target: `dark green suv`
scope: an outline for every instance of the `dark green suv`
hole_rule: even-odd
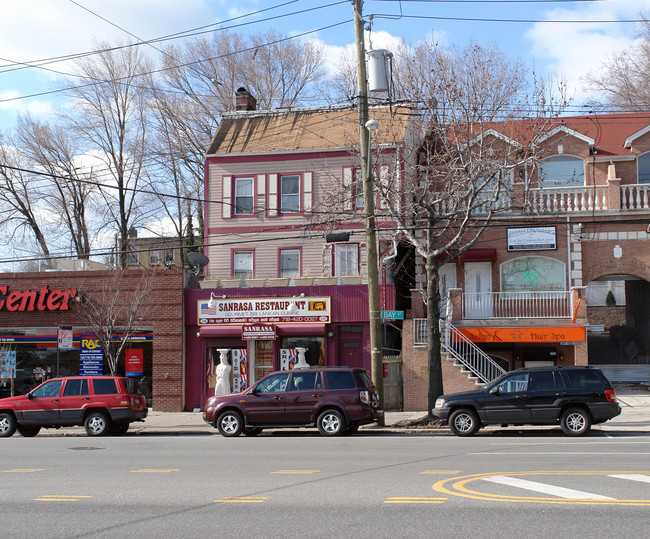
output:
[[[604,422],[620,414],[621,410],[611,384],[600,370],[589,367],[568,366],[564,367],[542,367],[518,369],[505,374],[477,390],[444,395],[437,399],[432,414],[448,425],[453,433],[459,436],[470,436],[477,432],[480,427],[492,424],[511,425],[560,425],[565,434],[571,436],[583,435],[595,424]]]

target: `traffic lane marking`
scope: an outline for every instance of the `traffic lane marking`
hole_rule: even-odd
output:
[[[309,475],[311,474],[320,473],[320,470],[279,470],[277,471],[273,471],[269,473],[274,474],[294,474],[301,475],[299,474]]]
[[[391,497],[386,500],[382,503],[389,504],[438,504],[443,503],[448,499],[439,497],[438,498],[426,497]]]
[[[564,498],[575,499],[599,499],[614,500],[615,498],[608,497],[567,488],[526,480],[524,479],[498,475],[485,478],[482,480],[486,481],[533,491],[544,494],[548,494]]]
[[[44,471],[47,469],[10,469],[8,470],[2,470],[3,473],[31,473],[40,471]]]
[[[261,496],[257,497],[245,497],[231,496],[233,497],[228,497],[221,499],[214,500],[214,503],[262,503],[272,498],[270,497],[265,497]]]
[[[177,472],[181,470],[179,469],[140,469],[138,470],[131,470],[131,473],[166,473]]]
[[[433,485],[432,489],[443,494],[479,500],[524,503],[568,504],[579,505],[607,505],[630,506],[650,506],[650,500],[646,499],[630,500],[563,499],[553,498],[518,496],[503,495],[479,492],[469,489],[466,484],[490,477],[506,475],[501,471],[500,473],[484,473],[456,478],[443,479]],[[649,471],[627,471],[623,472],[615,471],[527,471],[523,472],[507,472],[508,476],[597,476],[608,476],[613,474],[634,475],[650,475]]]
[[[73,501],[78,501],[82,499],[88,499],[94,497],[87,495],[44,495],[34,500],[36,501],[62,501],[66,502]]]
[[[650,483],[650,476],[646,475],[636,474],[613,474],[608,477],[623,479]]]

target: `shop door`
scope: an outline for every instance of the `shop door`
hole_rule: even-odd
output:
[[[363,346],[363,336],[361,332],[356,333],[340,333],[339,337],[338,352],[338,358],[337,365],[344,366],[355,367],[368,369],[370,361],[368,358],[367,366],[364,361]]]
[[[465,302],[464,307],[465,317],[474,319],[481,318],[492,317],[492,264],[489,262],[469,262],[465,264]]]

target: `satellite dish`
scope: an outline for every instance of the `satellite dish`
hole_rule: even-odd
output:
[[[197,252],[191,252],[187,255],[187,259],[189,263],[194,269],[194,274],[198,275],[203,268],[207,265],[209,261],[208,257],[201,253]]]

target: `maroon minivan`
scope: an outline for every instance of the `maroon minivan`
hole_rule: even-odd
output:
[[[218,430],[223,436],[256,435],[265,428],[317,427],[323,436],[332,436],[356,432],[361,425],[372,423],[376,419],[379,399],[374,386],[367,372],[363,369],[347,367],[314,367],[270,373],[242,393],[216,396],[208,399],[204,408],[203,419]]]

